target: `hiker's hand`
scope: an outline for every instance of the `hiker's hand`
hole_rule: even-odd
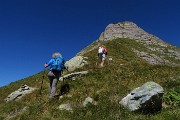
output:
[[[47,66],[48,68],[48,64],[44,64],[45,69]]]

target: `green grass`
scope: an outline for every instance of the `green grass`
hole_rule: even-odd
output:
[[[110,41],[101,43],[107,47],[109,56],[112,56],[113,60],[107,64],[107,60],[104,68],[99,68],[96,66],[97,58],[96,60],[97,53],[97,49],[89,52],[84,55],[88,57],[89,65],[86,66],[75,71],[89,70],[89,74],[82,78],[80,78],[74,81],[66,81],[70,86],[70,91],[68,94],[73,96],[69,98],[66,94],[61,100],[49,100],[48,96],[49,90],[49,84],[46,75],[46,80],[44,81],[43,88],[42,96],[39,95],[39,90],[37,90],[31,94],[26,96],[20,100],[15,102],[5,103],[4,99],[12,92],[18,89],[21,85],[25,83],[30,86],[40,88],[43,71],[37,74],[29,77],[25,79],[12,83],[10,85],[0,88],[1,99],[0,100],[0,119],[3,119],[7,117],[7,115],[15,113],[21,110],[26,106],[28,107],[26,111],[11,119],[28,120],[60,120],[58,119],[67,120],[115,120],[119,119],[126,120],[175,120],[180,117],[180,106],[171,107],[164,109],[160,112],[152,115],[146,115],[139,113],[134,113],[129,111],[125,108],[119,105],[119,101],[129,93],[133,89],[140,86],[148,81],[153,81],[161,85],[164,89],[166,94],[172,90],[180,87],[180,81],[179,83],[180,75],[179,73],[180,69],[179,67],[162,66],[158,65],[151,65],[147,64],[144,60],[140,59],[131,49],[134,48],[140,50],[145,50],[146,48],[142,45],[132,40],[126,39],[118,39]],[[57,109],[60,104],[69,102],[72,106],[74,112],[61,111]],[[82,104],[86,97],[91,96],[97,101],[98,105],[89,105],[84,108]],[[58,83],[58,89],[60,88],[62,83]]]

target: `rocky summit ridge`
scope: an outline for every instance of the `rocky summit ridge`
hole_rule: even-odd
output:
[[[114,39],[119,38],[126,38],[133,39],[138,41],[143,42],[147,44],[157,44],[163,46],[168,46],[157,37],[153,35],[146,32],[134,23],[129,21],[124,21],[126,22],[121,22],[115,23],[110,24],[106,27],[104,32],[102,32],[99,38],[99,40],[101,40],[105,41]]]

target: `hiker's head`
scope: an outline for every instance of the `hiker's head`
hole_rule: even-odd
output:
[[[59,52],[54,52],[56,53],[53,53],[52,57],[55,58],[57,56],[63,57],[62,56]]]

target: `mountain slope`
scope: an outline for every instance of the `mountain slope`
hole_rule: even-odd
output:
[[[127,21],[123,22],[122,22],[111,24],[110,24],[106,27],[104,32],[102,32],[99,38],[100,39],[96,41],[91,45],[87,47],[79,53],[78,54],[78,55],[82,55],[87,52],[97,48],[101,43],[100,42],[104,41],[108,41],[113,39],[122,38],[126,38],[134,40],[142,45],[144,49],[140,49],[142,50],[132,48],[135,53],[140,57],[148,62],[148,63],[153,64],[165,64],[171,66],[180,66],[180,49],[177,47],[169,44],[165,42],[159,38],[153,35],[146,32],[135,24],[135,23]]]
[[[26,84],[32,87],[36,87],[40,89],[43,72],[37,74],[29,77],[25,79],[12,83],[10,85],[0,88],[0,119],[18,119],[35,120],[39,119],[56,120],[62,119],[63,120],[83,120],[85,119],[92,120],[96,119],[101,120],[105,119],[110,120],[122,119],[137,120],[141,119],[143,120],[148,119],[161,120],[178,119],[180,114],[180,107],[178,106],[173,108],[164,109],[160,112],[156,114],[152,115],[146,115],[139,113],[134,113],[130,112],[126,109],[124,107],[120,106],[118,102],[132,90],[148,81],[153,81],[161,85],[164,89],[166,93],[173,89],[180,87],[180,66],[172,66],[164,64],[158,65],[152,65],[137,55],[133,50],[144,51],[149,51],[146,46],[140,43],[135,40],[124,38],[117,38],[117,39],[105,41],[96,41],[78,54],[88,57],[88,65],[78,69],[75,71],[88,70],[89,74],[84,77],[74,80],[68,80],[64,82],[70,85],[70,89],[69,93],[65,94],[62,99],[54,100],[49,100],[48,96],[49,90],[49,84],[46,75],[43,86],[42,96],[39,95],[39,90],[37,90],[33,93],[22,98],[21,100],[8,103],[5,103],[4,99],[12,92],[18,89],[22,84]],[[103,44],[107,47],[109,56],[113,59],[110,61],[106,60],[104,68],[100,68],[96,65],[97,59],[97,49],[93,46],[98,46],[98,44]],[[71,103],[74,112],[63,111],[59,110],[58,106],[64,103]],[[97,101],[97,105],[88,105],[87,107],[83,107],[83,101],[89,96],[93,98],[93,99]],[[62,84],[62,83],[57,84],[59,90]],[[24,107],[26,110],[22,112]],[[179,64],[179,61],[176,62]],[[63,74],[67,74],[66,72]]]

